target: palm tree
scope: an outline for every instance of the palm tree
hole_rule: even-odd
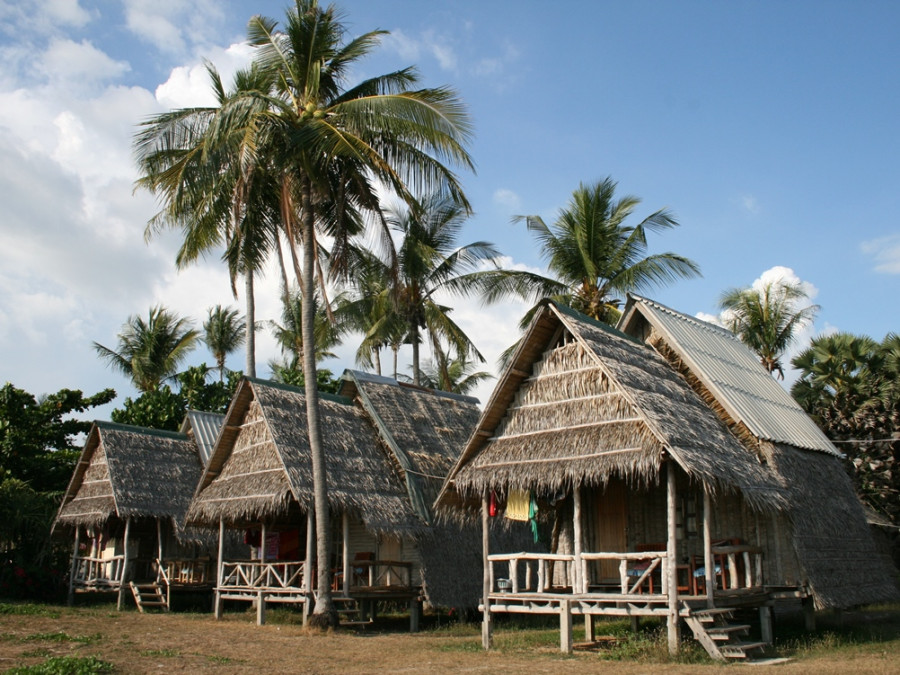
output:
[[[782,281],[764,283],[760,289],[751,288],[733,289],[726,291],[720,299],[719,305],[723,312],[726,327],[740,337],[742,341],[760,356],[761,362],[770,374],[777,371],[781,380],[784,376],[781,357],[793,341],[798,330],[814,319],[819,307],[815,305],[798,306],[809,297],[799,284]]]
[[[671,229],[679,225],[668,210],[658,210],[633,227],[624,223],[641,201],[632,195],[615,200],[616,182],[608,177],[592,185],[580,184],[573,194],[568,206],[560,211],[554,224],[548,227],[539,216],[515,216],[512,222],[523,222],[536,237],[553,278],[525,272],[509,272],[504,283],[492,285],[487,296],[488,301],[511,294],[516,294],[535,302],[549,297],[571,306],[594,319],[614,324],[619,316],[619,307],[625,294],[671,283],[678,279],[700,276],[698,265],[690,259],[670,252],[647,255],[647,233]],[[522,321],[526,324],[530,319],[530,313]]]
[[[246,300],[245,342],[247,348],[246,373],[255,377],[255,317],[254,276],[264,263],[273,246],[277,246],[278,186],[269,174],[255,134],[255,116],[265,110],[268,102],[259,95],[270,91],[273,84],[271,75],[254,66],[236,73],[232,91],[226,92],[218,73],[211,64],[207,68],[218,105],[214,107],[181,109],[161,114],[144,122],[133,143],[142,175],[135,184],[158,195],[164,207],[148,224],[145,233],[147,239],[165,228],[180,228],[185,236],[176,257],[176,265],[181,268],[195,261],[211,249],[224,246],[223,258],[228,265],[233,292],[237,298],[236,278],[244,276]]]
[[[353,87],[344,88],[348,71],[375,48],[384,32],[375,30],[344,43],[345,29],[334,7],[321,8],[315,0],[298,0],[288,11],[282,31],[275,20],[258,16],[251,19],[248,29],[249,43],[256,47],[255,62],[276,81],[277,94],[269,97],[269,111],[258,116],[260,138],[265,141],[280,176],[282,225],[294,260],[294,246],[302,245],[302,265],[297,278],[303,297],[302,329],[304,372],[315,372],[315,314],[314,287],[324,281],[322,269],[316,265],[320,232],[332,238],[331,274],[347,274],[344,255],[351,237],[360,230],[359,209],[379,210],[376,183],[387,186],[407,202],[413,201],[407,185],[427,189],[439,188],[466,204],[460,184],[447,163],[471,167],[471,161],[464,145],[471,133],[467,113],[453,91],[445,88],[413,90],[418,75],[409,68],[368,79]],[[318,396],[314,378],[306,377],[305,388],[314,488],[318,560],[326,562],[330,553],[331,534]],[[332,602],[329,566],[318,564],[317,595],[312,625],[332,625],[338,619]]]
[[[484,371],[473,372],[475,364],[462,358],[450,359],[441,351],[437,351],[435,359],[426,361],[422,366],[420,376],[422,386],[464,395],[469,393],[482,382],[494,378],[491,373]]]
[[[244,344],[246,337],[246,321],[240,316],[238,311],[217,305],[208,310],[208,318],[203,324],[203,340],[209,348],[215,358],[220,375],[220,382],[224,381],[225,362],[227,355],[237,350]]]
[[[278,364],[279,368],[303,370],[303,348],[301,324],[303,301],[302,295],[298,289],[293,289],[283,299],[281,323],[274,321],[268,322],[275,338],[281,349],[282,355],[290,360],[288,364]],[[328,313],[323,307],[320,298],[316,296],[315,342],[316,352],[315,359],[317,363],[323,359],[336,357],[331,350],[341,344],[344,326],[330,318]],[[339,303],[343,301],[343,296],[339,296],[333,301]]]
[[[150,309],[147,321],[137,315],[131,315],[118,335],[117,351],[94,342],[94,347],[99,356],[107,361],[108,365],[129,377],[140,392],[156,391],[165,379],[175,375],[180,364],[195,347],[198,340],[198,332],[190,326],[190,321],[170,312],[162,306],[156,306]]]

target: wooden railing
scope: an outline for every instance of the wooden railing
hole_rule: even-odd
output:
[[[214,580],[212,562],[208,559],[166,559],[156,562],[161,580],[167,584],[186,585],[200,585],[209,583]]]
[[[351,573],[351,587],[388,587],[399,586],[410,587],[412,583],[412,563],[392,560],[357,560],[350,563]]]
[[[563,580],[565,587],[575,593],[603,592],[596,588],[591,575],[591,561],[618,561],[619,581],[617,592],[622,595],[649,593],[664,595],[667,591],[666,574],[660,574],[661,582],[659,592],[652,588],[651,580],[657,571],[661,571],[667,555],[665,551],[615,553],[611,552],[582,553],[576,562],[576,556],[567,554],[523,553],[489,555],[491,592],[532,593],[542,593],[550,591],[554,586],[554,578]],[[555,570],[556,565],[564,565],[564,571]],[[497,568],[503,563],[507,564],[505,571]]]
[[[111,589],[118,588],[122,583],[125,567],[125,555],[105,557],[76,556],[74,563],[74,582],[75,586],[92,587],[107,587]]]
[[[219,585],[222,590],[232,589],[278,591],[301,591],[304,587],[304,579],[305,561],[260,561],[255,561],[222,562],[222,579]]]
[[[725,546],[712,546],[711,551],[715,564],[719,571],[717,575],[722,579],[722,588],[730,590],[762,587],[764,582],[763,573],[763,554],[761,548],[754,546],[737,544]]]

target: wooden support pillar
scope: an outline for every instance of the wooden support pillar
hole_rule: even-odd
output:
[[[123,541],[123,559],[117,605],[117,610],[122,611],[124,604],[126,586],[128,579],[128,575],[129,553],[128,554],[131,522],[131,517],[127,516]]]
[[[260,581],[261,586],[266,586],[268,574],[265,570],[266,553],[267,545],[267,529],[264,520],[261,524],[261,542],[259,559],[261,564],[261,575],[267,578]],[[265,595],[263,591],[259,591],[256,599],[257,619],[257,625],[261,626],[265,624],[266,616]]]
[[[810,596],[802,598],[802,606],[804,618],[805,628],[808,632],[814,632],[816,629],[814,597]]]
[[[75,582],[78,566],[78,559],[80,544],[80,528],[77,524],[75,527],[74,542],[74,549],[70,571],[69,588],[68,590],[67,605],[72,606],[74,602],[74,592]]]
[[[488,559],[489,553],[489,535],[490,531],[489,524],[489,495],[486,491],[482,496],[482,537],[483,559],[483,592],[482,597],[483,607],[482,640],[483,649],[487,650],[491,648],[492,636],[492,629],[489,597],[491,590],[491,576],[490,563]]]
[[[573,489],[574,563],[575,568],[573,593],[578,594],[586,592],[586,581],[583,577],[582,559],[583,545],[582,516],[582,491],[580,485],[575,485]]]
[[[573,627],[571,607],[571,598],[563,598],[560,603],[560,649],[562,653],[568,654],[572,653],[573,647]]]
[[[419,627],[422,608],[422,602],[420,598],[416,597],[410,599],[409,603],[410,625],[410,632],[415,633],[419,632]]]
[[[675,461],[670,457],[666,463],[667,487],[667,560],[666,568],[668,603],[667,628],[669,654],[678,654],[680,643],[677,573],[676,512],[676,484]]]
[[[596,638],[596,621],[595,623],[596,616],[592,614],[584,614],[585,632],[585,642],[593,642]]]
[[[630,624],[632,633],[635,635],[639,633],[640,625],[640,617],[637,615],[630,615]]]
[[[257,625],[261,626],[265,624],[266,618],[266,599],[264,591],[260,591],[257,596]]]
[[[707,607],[714,608],[714,595],[716,579],[715,568],[711,548],[711,498],[707,487],[704,485],[703,504],[703,535],[704,557],[705,583],[707,599]]]
[[[224,520],[221,516],[219,521],[218,544],[216,582],[216,586],[214,598],[214,613],[217,620],[222,619],[224,601],[222,598],[222,590],[224,563],[223,557],[224,555]]]
[[[163,558],[163,544],[162,523],[162,519],[158,517],[156,518],[157,540],[158,545],[157,558],[157,584],[161,580],[165,580]],[[171,584],[166,581],[166,604],[167,608],[171,609]]]
[[[342,515],[342,550],[343,568],[342,566],[343,581],[342,590],[344,597],[349,597],[351,576],[350,557],[350,541],[349,514],[345,511]]]
[[[759,609],[760,622],[761,640],[771,645],[774,641],[772,619],[772,608],[768,605],[762,605]]]

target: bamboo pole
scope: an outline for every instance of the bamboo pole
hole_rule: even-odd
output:
[[[78,557],[80,542],[80,527],[76,524],[75,528],[74,543],[74,549],[71,567],[67,602],[67,606],[72,606],[74,602],[74,590],[75,578],[77,573]]]
[[[126,580],[128,569],[129,557],[128,553],[130,529],[131,525],[131,517],[127,516],[123,541],[123,558],[117,605],[117,610],[122,611],[124,604],[124,593],[126,586]]]
[[[218,552],[217,567],[217,580],[214,600],[215,604],[214,613],[217,620],[222,619],[224,601],[221,596],[222,590],[224,563],[223,557],[224,555],[224,519],[220,516],[219,523]]]
[[[585,581],[583,578],[582,561],[583,543],[582,520],[582,491],[580,485],[575,485],[573,489],[574,551],[575,580],[573,593],[585,593]]]
[[[489,500],[488,493],[484,492],[482,496],[482,537],[483,559],[483,607],[482,640],[483,649],[487,650],[491,648],[492,632],[489,597],[491,590],[491,564],[488,558],[489,554]]]
[[[710,608],[714,607],[715,575],[715,570],[711,547],[711,499],[709,493],[704,486],[703,509],[703,536],[704,558],[705,581],[707,600],[707,606]]]
[[[667,622],[668,644],[669,653],[674,654],[678,653],[680,643],[679,626],[677,580],[677,553],[676,530],[676,501],[675,462],[670,457],[667,463],[667,563],[666,574],[668,578],[668,609]]]
[[[350,585],[350,576],[351,572],[349,555],[350,549],[350,539],[349,516],[346,510],[342,515],[342,534],[343,544],[342,548],[343,564],[343,593],[344,597],[349,597]]]

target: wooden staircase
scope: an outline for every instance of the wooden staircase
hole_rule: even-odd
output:
[[[342,596],[334,596],[333,601],[340,619],[340,626],[362,626],[371,624],[373,620],[364,618],[358,601],[354,598]]]
[[[735,624],[729,623],[733,613],[732,609],[721,608],[693,609],[685,602],[681,615],[697,639],[713,659],[724,662],[729,659],[751,661],[769,644],[765,642],[746,640],[750,626],[746,624]]]
[[[168,603],[161,586],[158,582],[152,582],[136,583],[132,580],[129,584],[138,609],[142,614],[149,607],[158,608],[165,612],[169,611]]]

